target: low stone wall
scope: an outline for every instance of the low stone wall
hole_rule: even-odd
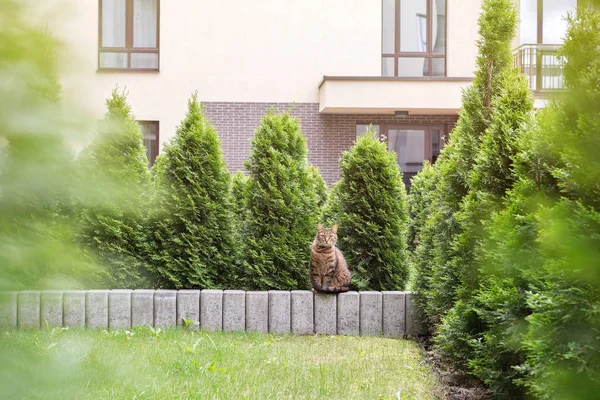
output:
[[[212,331],[252,331],[266,333],[276,333],[381,336],[397,338],[424,334],[424,327],[420,321],[412,293],[396,291],[374,292],[349,292],[336,295],[315,293],[302,290],[285,291],[197,290],[71,290],[67,291],[28,291],[0,293],[0,327],[27,329],[45,327],[93,328],[100,329],[121,329],[145,325],[166,328],[184,325],[184,319],[193,321],[188,328]]]

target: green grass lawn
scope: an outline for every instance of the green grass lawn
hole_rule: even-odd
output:
[[[436,376],[424,362],[421,348],[413,341],[363,337],[267,335],[243,333],[211,333],[180,330],[156,331],[150,328],[117,331],[65,331],[61,329],[34,331],[13,331],[2,333],[0,340],[0,398],[121,399],[281,399],[436,399],[443,392]]]

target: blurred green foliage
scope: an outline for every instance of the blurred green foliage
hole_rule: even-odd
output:
[[[62,99],[55,61],[56,54],[61,48],[56,40],[43,29],[32,25],[25,9],[29,3],[8,0],[0,2],[0,270],[0,289],[20,289],[34,286],[39,288],[60,287],[80,287],[90,280],[92,267],[78,252],[77,239],[74,234],[77,211],[75,194],[78,175],[70,140],[83,125],[76,110]]]
[[[568,16],[569,30],[560,53],[564,66],[565,91],[560,93],[531,121],[531,97],[522,78],[508,69],[498,81],[500,89],[492,96],[487,128],[481,133],[474,151],[455,153],[454,143],[459,141],[463,133],[460,120],[454,133],[459,135],[440,156],[442,163],[426,168],[416,177],[413,185],[417,190],[411,199],[413,258],[418,271],[417,284],[420,302],[428,313],[437,346],[447,360],[484,381],[495,398],[583,399],[596,397],[600,390],[600,160],[600,31],[599,10],[580,5],[576,13]],[[472,164],[462,197],[456,196],[456,191],[439,192],[444,182],[448,160],[455,157],[456,165]],[[482,34],[494,32],[484,27],[486,22],[496,24],[503,19],[499,6],[512,7],[504,1],[484,1],[484,11],[480,20]],[[461,114],[461,121],[471,114],[486,115],[485,100],[473,109],[469,101]],[[458,207],[443,208],[439,218],[436,206],[454,204],[460,199]],[[439,297],[447,302],[441,307],[437,307]]]
[[[97,273],[97,285],[109,288],[139,288],[150,287],[154,284],[147,260],[148,254],[152,251],[148,241],[148,208],[150,204],[150,176],[146,154],[140,129],[126,100],[126,94],[115,89],[106,103],[107,112],[98,132],[94,137],[92,142],[79,156],[80,180],[77,186],[80,211],[78,234],[86,255],[102,274]]]

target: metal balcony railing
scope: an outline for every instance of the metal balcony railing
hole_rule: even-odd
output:
[[[537,95],[542,95],[545,93],[560,90],[564,88],[563,77],[563,66],[557,55],[557,51],[560,45],[538,44],[531,45],[526,44],[519,47],[514,51],[515,61],[515,65],[521,72],[525,74],[529,82],[531,90]]]

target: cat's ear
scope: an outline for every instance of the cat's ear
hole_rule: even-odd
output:
[[[317,227],[318,232],[319,231],[323,230],[323,226],[320,222]]]
[[[337,234],[338,226],[336,223],[334,226],[333,224],[332,231],[336,234]]]

